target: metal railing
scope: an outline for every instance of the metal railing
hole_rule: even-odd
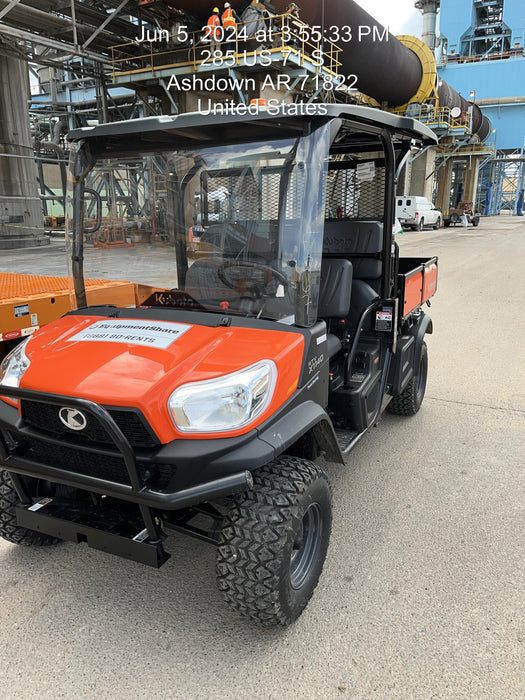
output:
[[[515,57],[523,56],[525,52],[523,47],[519,46],[502,52],[487,53],[474,55],[450,54],[444,54],[441,58],[440,65],[445,65],[449,63],[475,63],[485,61],[503,60]]]
[[[179,31],[166,40],[166,32],[159,34],[158,39],[130,42],[110,47],[113,78],[151,73],[154,77],[159,70],[187,68],[191,72],[207,67],[211,69],[263,65],[267,61],[280,62],[291,67],[302,66],[306,63],[321,72],[337,77],[341,62],[337,59],[342,49],[333,42],[324,38],[319,30],[287,15],[278,15],[257,21],[265,26],[252,37],[248,37],[248,28],[253,22],[239,23],[233,36],[227,36],[220,30],[218,38],[223,40],[213,42],[205,38],[205,28],[195,32]],[[164,50],[158,50],[162,44],[169,47]],[[185,42],[180,42],[181,36]]]
[[[420,121],[433,130],[447,130],[452,132],[456,131],[462,133],[466,131],[471,131],[471,124],[472,118],[471,109],[460,113],[458,116],[453,116],[451,107],[440,107],[436,104],[429,103],[424,105],[410,105],[409,109],[404,108],[400,110],[392,110],[394,113],[409,116]]]

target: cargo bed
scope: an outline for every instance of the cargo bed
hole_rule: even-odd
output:
[[[403,257],[399,259],[399,263],[397,279],[400,313],[403,319],[420,307],[425,302],[429,300],[436,292],[437,288],[438,258],[435,256],[429,259]]]

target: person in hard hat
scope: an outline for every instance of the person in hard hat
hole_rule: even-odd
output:
[[[281,20],[283,29],[287,28],[292,31],[293,40],[289,43],[294,47],[297,48],[299,44],[298,43],[297,34],[300,29],[299,24],[295,21],[299,19],[300,8],[293,2],[288,4]]]
[[[289,4],[288,5],[284,13],[286,15],[290,15],[297,19],[299,19],[299,7],[293,2]]]
[[[212,13],[207,22],[206,30],[205,35],[205,40],[209,41],[212,48],[214,48],[219,45],[222,37],[221,26],[221,22],[219,17],[220,11],[218,7],[213,7]]]
[[[235,52],[236,44],[234,37],[235,37],[237,24],[241,21],[235,10],[231,6],[230,2],[224,2],[224,10],[221,18],[225,33],[225,38],[230,39],[226,44],[226,51],[230,50]]]

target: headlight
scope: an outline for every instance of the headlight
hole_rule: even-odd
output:
[[[19,387],[21,378],[31,363],[25,353],[25,347],[30,338],[20,343],[5,357],[0,366],[0,384],[11,387]]]
[[[219,378],[187,384],[174,391],[167,404],[173,421],[179,430],[187,432],[221,432],[235,430],[245,426],[258,417],[267,407],[273,395],[277,373],[276,365],[270,360],[265,360],[237,372]]]

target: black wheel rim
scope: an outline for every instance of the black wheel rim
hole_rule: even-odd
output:
[[[421,395],[422,389],[424,385],[424,378],[422,370],[422,363],[420,363],[419,373],[417,383],[417,392],[418,396]]]
[[[321,543],[322,525],[322,520],[321,509],[317,503],[312,503],[308,508],[303,517],[302,524],[302,537],[294,543],[294,547],[290,562],[290,580],[292,588],[297,590],[303,586],[316,562],[317,561]]]

